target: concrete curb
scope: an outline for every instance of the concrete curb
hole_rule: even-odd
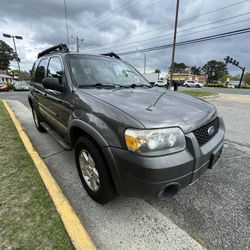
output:
[[[81,222],[79,218],[64,195],[61,189],[54,178],[51,174],[48,168],[35,149],[32,144],[30,140],[17,119],[14,113],[9,106],[6,101],[3,101],[4,104],[13,122],[26,149],[33,161],[40,175],[51,198],[61,219],[70,238],[75,248],[80,250],[87,249],[96,249],[93,243],[84,227]]]
[[[220,97],[222,96],[221,93],[217,93],[219,94],[213,96],[209,96],[201,97],[201,98],[206,100],[219,98]]]

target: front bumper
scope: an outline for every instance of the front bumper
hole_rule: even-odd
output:
[[[220,119],[220,127],[217,133],[212,139],[202,146],[199,145],[193,133],[191,132],[185,135],[187,144],[186,149],[180,152],[168,155],[149,157],[139,155],[124,149],[108,147],[104,149],[104,153],[107,157],[113,179],[118,192],[122,195],[139,197],[144,198],[156,198],[169,184],[176,184],[180,189],[192,183],[199,178],[199,176],[212,166],[220,155],[223,146],[223,142],[225,131],[224,123],[221,117]]]

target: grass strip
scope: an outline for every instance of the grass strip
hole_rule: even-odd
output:
[[[215,92],[196,91],[194,90],[180,90],[182,91],[178,91],[181,93],[190,95],[194,97],[205,97],[216,96],[219,94]]]
[[[72,245],[68,236],[43,183],[32,160],[26,150],[2,102],[0,101],[0,165],[0,244],[0,248],[5,249],[73,249]]]

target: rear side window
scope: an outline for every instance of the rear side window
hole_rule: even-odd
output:
[[[42,83],[43,78],[44,79],[46,72],[47,65],[48,61],[47,57],[46,59],[42,59],[39,64],[37,68],[36,73],[35,81],[39,83]]]
[[[59,57],[52,57],[49,62],[47,73],[47,76],[50,77],[57,78],[59,79],[59,83],[62,84],[63,80],[63,68]]]

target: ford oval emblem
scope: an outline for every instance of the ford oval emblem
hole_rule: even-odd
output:
[[[207,131],[209,136],[212,136],[213,135],[215,131],[215,127],[214,126],[210,126],[212,127],[209,127]]]

